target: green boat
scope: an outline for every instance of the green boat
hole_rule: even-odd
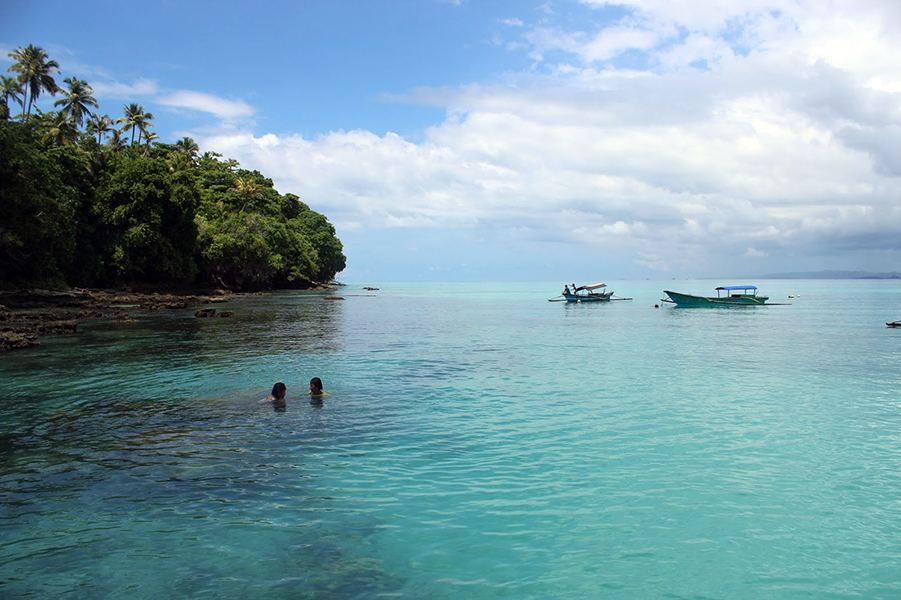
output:
[[[705,297],[663,290],[669,298],[661,301],[672,303],[678,306],[759,306],[764,305],[769,298],[757,294],[757,286],[743,285],[739,286],[723,286],[715,288],[717,297]]]

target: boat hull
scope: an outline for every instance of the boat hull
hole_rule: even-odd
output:
[[[680,306],[759,306],[764,305],[768,297],[745,294],[739,294],[723,297],[704,297],[664,290],[664,292],[670,299],[670,301]]]
[[[576,294],[566,293],[562,294],[565,299],[568,303],[604,302],[610,302],[613,292],[608,293],[600,294],[590,293],[592,294]]]

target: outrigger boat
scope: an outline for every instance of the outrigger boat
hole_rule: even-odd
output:
[[[572,291],[568,293],[564,290],[563,296],[567,302],[599,302],[610,301],[614,291],[605,292],[607,291],[596,292],[596,290],[602,290],[607,287],[603,282],[597,284],[575,287]]]
[[[769,298],[757,294],[757,287],[749,285],[739,286],[721,286],[714,289],[717,293],[717,297],[704,297],[664,290],[669,299],[662,299],[663,302],[673,303],[679,306],[757,306],[764,305]]]
[[[564,285],[564,291],[557,297],[547,300],[550,302],[556,302],[579,303],[587,302],[591,303],[598,302],[607,302],[615,300],[632,300],[632,298],[613,298],[614,291],[603,291],[607,286],[603,283],[581,286],[573,285],[571,290],[569,285]]]
[[[891,322],[887,322],[886,325],[889,327],[901,327],[901,321],[895,321]]]
[[[602,290],[607,287],[603,282],[597,284],[575,287],[570,291],[566,286],[562,295],[566,301],[575,303],[580,302],[603,302],[610,301],[614,293],[613,291],[595,291]]]

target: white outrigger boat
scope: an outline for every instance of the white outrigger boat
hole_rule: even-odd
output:
[[[570,288],[565,287],[562,296],[569,302],[601,302],[610,301],[614,291],[602,291],[598,292],[597,290],[604,290],[607,286],[603,283],[575,287],[570,291],[566,291]]]
[[[549,299],[549,301],[564,301],[568,303],[607,302],[614,300],[631,300],[631,298],[613,298],[614,291],[606,291],[606,284],[602,283],[578,286],[573,285],[572,290],[567,284],[560,297]]]

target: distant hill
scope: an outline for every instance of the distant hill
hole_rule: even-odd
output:
[[[881,273],[874,273],[863,271],[837,271],[825,270],[827,271],[786,273],[770,274],[762,276],[763,279],[901,279],[901,275],[897,272]]]

